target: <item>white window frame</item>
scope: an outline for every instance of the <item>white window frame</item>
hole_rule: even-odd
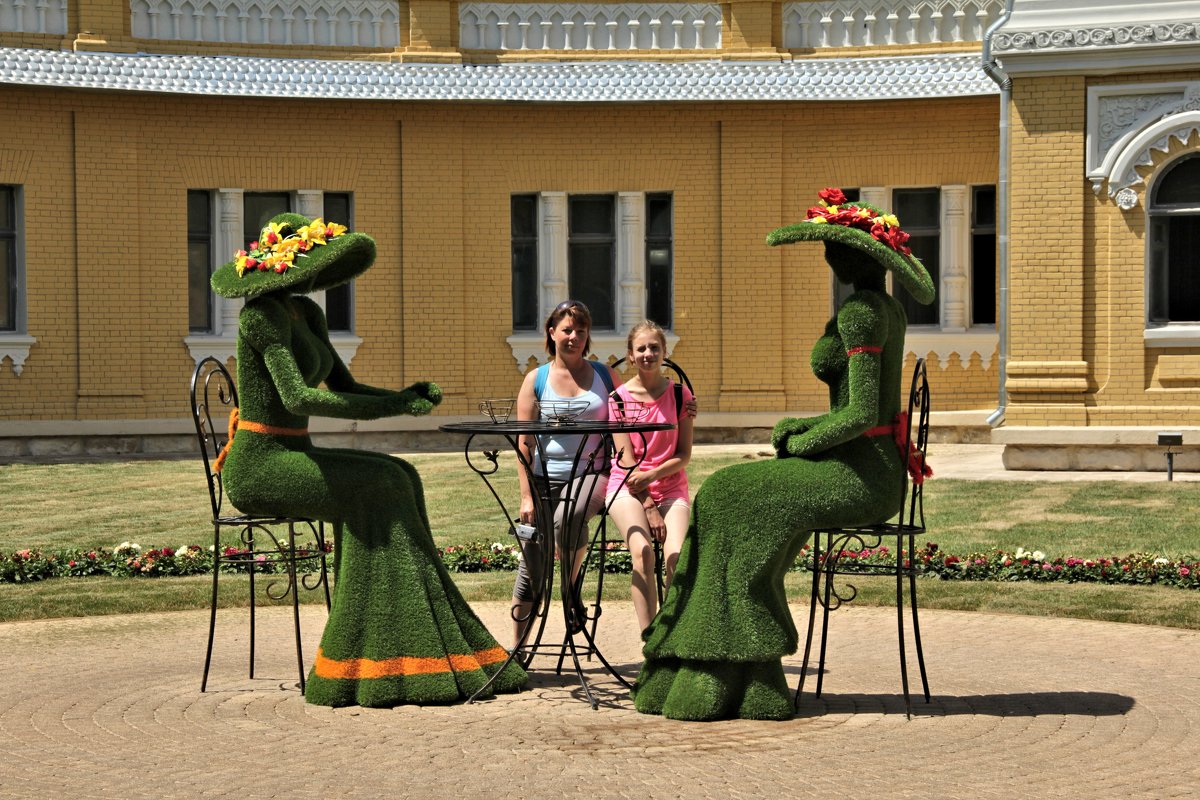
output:
[[[0,331],[0,366],[7,357],[14,375],[20,377],[31,348],[38,341],[27,333],[28,313],[25,271],[24,200],[23,186],[16,184],[3,184],[13,190],[15,245],[15,278],[13,287],[16,293],[14,331]]]
[[[614,194],[616,198],[616,257],[614,269],[617,291],[615,295],[617,328],[613,330],[591,330],[592,353],[602,361],[625,357],[627,332],[645,317],[646,265],[646,192],[582,192],[578,194]],[[518,331],[507,337],[518,370],[523,374],[530,359],[545,360],[545,333],[539,328],[558,304],[568,299],[568,201],[570,193],[559,191],[536,192],[538,199],[538,331]],[[667,330],[668,352],[672,351],[679,337]]]
[[[971,185],[942,185],[940,189],[940,260],[941,272],[936,301],[939,305],[939,325],[909,325],[905,336],[906,352],[924,357],[931,353],[935,354],[942,369],[948,368],[952,355],[958,354],[962,368],[968,368],[972,354],[978,355],[983,369],[988,369],[999,342],[996,324],[975,325],[970,321],[971,303]],[[860,187],[860,201],[881,208],[890,209],[893,190],[909,187],[897,185]],[[892,291],[892,276],[889,272],[887,283],[888,290]]]
[[[1194,348],[1200,345],[1200,322],[1168,322],[1164,324],[1151,324],[1150,319],[1151,273],[1152,245],[1150,235],[1152,198],[1154,197],[1158,181],[1181,159],[1189,156],[1200,157],[1195,151],[1188,151],[1160,165],[1147,183],[1144,207],[1145,222],[1144,251],[1143,259],[1144,269],[1144,294],[1143,299],[1144,321],[1144,346],[1156,348]]]
[[[224,363],[235,357],[239,315],[245,301],[240,298],[223,298],[213,293],[213,329],[206,333],[190,333],[183,340],[196,364],[207,356],[215,356]],[[240,188],[220,188],[215,191],[215,223],[213,233],[214,240],[212,250],[215,269],[232,257],[233,253],[247,244],[243,242],[244,196],[247,190]],[[313,218],[323,216],[324,191],[316,189],[290,190],[293,207],[297,213]],[[363,340],[353,333],[337,332],[329,334],[331,343],[343,362],[349,366]],[[323,310],[325,303],[325,293],[321,291],[308,294]]]

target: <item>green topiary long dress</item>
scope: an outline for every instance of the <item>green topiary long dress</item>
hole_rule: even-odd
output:
[[[306,688],[306,700],[317,705],[386,707],[406,703],[449,703],[472,695],[501,667],[507,655],[465,602],[445,568],[433,542],[420,479],[414,467],[398,458],[376,453],[314,446],[307,432],[310,415],[366,419],[398,414],[427,414],[441,398],[434,384],[416,384],[400,393],[356,383],[329,343],[323,311],[316,304],[284,287],[252,296],[241,313],[238,346],[239,426],[221,473],[230,499],[242,512],[309,516],[334,524],[335,584],[331,611]],[[526,673],[514,662],[495,680],[492,691],[515,691],[523,685]]]
[[[725,467],[706,479],[695,499],[692,522],[669,594],[646,635],[645,660],[633,694],[638,711],[687,720],[791,718],[794,710],[780,658],[796,651],[798,640],[782,581],[812,530],[833,526],[863,525],[886,521],[900,509],[903,462],[891,432],[899,409],[906,318],[902,306],[885,291],[886,270],[871,254],[828,240],[825,256],[840,280],[856,287],[811,351],[812,372],[829,386],[830,412],[819,417],[781,420],[772,437],[780,458]]]

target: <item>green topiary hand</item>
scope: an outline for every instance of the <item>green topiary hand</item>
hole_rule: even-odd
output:
[[[436,383],[426,381],[415,383],[398,393],[399,397],[403,403],[402,410],[395,413],[417,416],[429,414],[442,400],[442,391]]]
[[[776,452],[777,457],[784,458],[789,456],[787,445],[791,438],[804,433],[820,420],[819,416],[814,418],[783,418],[774,426],[771,438],[772,445]]]

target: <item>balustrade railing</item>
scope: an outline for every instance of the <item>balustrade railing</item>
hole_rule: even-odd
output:
[[[0,5],[0,32],[13,32],[41,34],[66,35],[68,20],[68,0],[1,0]]]
[[[135,38],[229,43],[357,47],[377,49],[398,47],[400,40],[399,11],[395,0],[130,0],[132,33]]]
[[[784,47],[789,49],[856,47],[971,42],[980,42],[988,27],[1000,16],[1004,3],[1000,0],[833,0],[826,2],[794,2],[785,4],[783,10],[783,29]]]
[[[540,50],[582,51],[720,49],[723,22],[720,4],[653,4],[625,3],[604,5],[535,3],[531,4],[465,3],[459,5],[460,45],[464,50],[472,49],[502,51]]]

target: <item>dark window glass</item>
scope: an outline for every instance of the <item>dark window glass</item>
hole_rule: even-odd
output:
[[[247,244],[258,240],[261,231],[270,219],[279,214],[290,211],[290,194],[285,192],[255,193],[246,192],[243,197],[243,235]]]
[[[1149,321],[1154,324],[1200,321],[1200,281],[1196,267],[1196,255],[1200,250],[1200,156],[1193,155],[1177,160],[1164,174],[1155,187],[1151,204],[1148,235],[1150,242]]]
[[[996,225],[996,188],[992,186],[977,186],[972,189],[972,231],[971,235],[972,305],[972,325],[993,325],[996,321],[996,248],[997,244]]]
[[[646,194],[646,316],[666,329],[671,329],[673,316],[673,199],[670,193]]]
[[[353,291],[354,281],[326,290],[325,305],[328,329],[333,332],[353,332]],[[325,221],[342,224],[353,230],[352,215],[352,197],[350,193],[326,192],[323,198],[323,214]]]
[[[1194,208],[1200,207],[1200,157],[1190,156],[1181,160],[1160,180],[1155,192],[1154,202],[1156,207],[1178,205]]]
[[[917,189],[896,189],[893,194],[893,211],[899,219],[902,229],[911,235],[908,244],[914,256],[921,260],[938,290],[938,297],[928,306],[917,303],[898,281],[894,282],[894,294],[904,307],[910,325],[939,325],[940,274],[940,191],[937,187]]]
[[[614,229],[614,198],[608,195],[582,195],[571,197],[569,201],[569,225],[571,235],[576,237],[591,236],[612,236]]]
[[[538,330],[538,264],[537,219],[538,197],[534,194],[512,196],[510,201],[512,278],[511,283],[512,320],[513,330]]]
[[[0,330],[15,331],[17,327],[17,301],[18,289],[17,282],[16,231],[16,186],[0,186]]]
[[[568,290],[571,297],[585,303],[591,311],[593,328],[600,330],[611,330],[615,328],[614,266],[615,262],[615,198],[610,195],[583,195],[570,197],[568,203]]]
[[[188,281],[189,329],[194,332],[211,332],[213,304],[210,280],[214,262],[213,253],[213,219],[212,196],[209,191],[187,191]]]

